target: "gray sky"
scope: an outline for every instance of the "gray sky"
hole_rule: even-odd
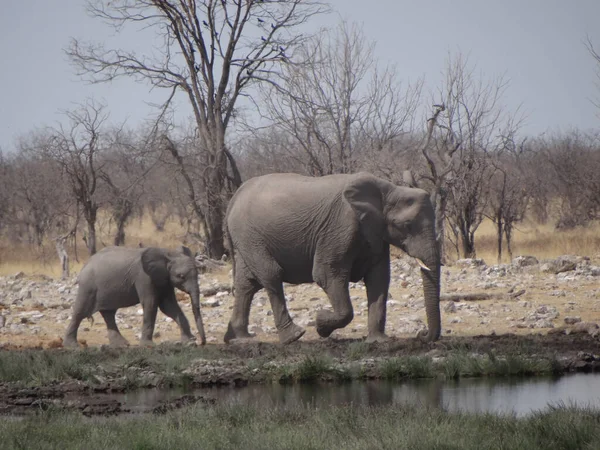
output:
[[[508,107],[515,108],[521,104],[528,117],[522,132],[533,134],[576,126],[585,129],[600,128],[600,119],[589,99],[600,94],[595,86],[595,65],[582,43],[587,33],[600,49],[600,0],[431,0],[426,2],[414,0],[332,0],[331,4],[344,19],[362,23],[367,38],[376,42],[376,57],[383,63],[395,63],[403,80],[413,80],[424,75],[427,90],[434,90],[441,83],[441,74],[449,51],[467,53],[470,62],[488,78],[505,73],[511,82],[504,101]],[[106,101],[113,120],[135,125],[153,112],[147,102],[160,102],[166,93],[162,91],[149,92],[149,87],[129,79],[105,85],[88,85],[78,80],[63,53],[70,37],[117,43],[110,28],[86,15],[82,0],[21,0],[3,2],[0,18],[0,52],[2,56],[0,111],[0,149],[12,149],[16,137],[37,127],[56,124],[62,118],[59,113],[90,96]],[[141,32],[126,35],[127,44],[141,51],[148,48],[147,39]],[[337,23],[338,17],[332,15],[320,19],[320,24]]]

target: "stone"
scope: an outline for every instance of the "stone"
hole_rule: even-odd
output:
[[[202,306],[209,307],[214,308],[212,307],[217,307],[221,304],[218,297],[216,296],[212,297],[210,297],[205,299],[205,301],[201,303]]]
[[[597,324],[592,322],[579,322],[575,324],[574,325],[571,330],[572,333],[582,334],[589,333],[587,334],[592,334],[593,332],[599,328]]]
[[[540,319],[533,324],[532,328],[554,328],[554,326],[552,322],[550,320],[546,319]]]
[[[449,313],[455,313],[456,311],[456,305],[454,301],[449,301],[444,307],[444,312]]]
[[[520,268],[529,266],[538,265],[539,263],[538,259],[533,256],[518,256],[512,260],[513,267],[514,266]]]
[[[462,259],[458,259],[455,263],[456,266],[460,268],[474,268],[486,266],[485,262],[483,259],[475,258],[466,258]]]
[[[564,320],[565,324],[569,325],[573,325],[582,321],[581,317],[577,316],[568,316],[564,318]]]

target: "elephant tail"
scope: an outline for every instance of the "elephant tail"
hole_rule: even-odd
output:
[[[228,248],[231,260],[232,266],[232,275],[231,294],[234,295],[235,277],[235,266],[236,268],[235,259],[235,253],[233,243],[227,224],[227,214],[224,223],[224,229],[226,241],[226,244]]]
[[[94,324],[94,320],[93,315],[91,315],[87,317],[88,321],[90,322],[90,326],[93,326]]]

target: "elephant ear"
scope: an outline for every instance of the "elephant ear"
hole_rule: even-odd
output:
[[[383,204],[381,188],[372,176],[360,175],[347,184],[343,192],[344,197],[348,202],[357,215],[359,222],[361,231],[373,251],[377,253],[381,251],[383,247],[383,234],[385,226],[385,221],[383,213]]]
[[[148,248],[142,253],[141,260],[143,271],[149,275],[154,285],[160,288],[167,287],[170,282],[170,278],[168,266],[169,261],[164,251],[158,248]]]

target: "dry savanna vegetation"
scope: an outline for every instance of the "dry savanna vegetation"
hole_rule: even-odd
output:
[[[335,408],[234,406],[190,394],[128,418],[80,416],[128,414],[111,395],[144,388],[186,389],[199,387],[334,382],[429,379],[436,385],[465,377],[540,376],[599,370],[600,303],[600,127],[527,134],[524,110],[506,107],[509,78],[483,73],[459,51],[448,53],[438,85],[406,77],[403,68],[377,60],[374,44],[359,25],[333,18],[326,28],[309,32],[313,19],[331,12],[328,4],[317,0],[87,0],[87,13],[115,30],[111,44],[73,39],[63,47],[76,75],[93,84],[128,78],[165,94],[143,125],[114,122],[109,105],[93,98],[83,98],[54,125],[35,124],[0,153],[0,414],[33,416],[0,421],[0,448],[349,448],[474,449],[599,448],[598,410],[557,407],[524,418],[386,405],[368,408],[348,403]],[[332,306],[317,285],[285,286],[287,304],[295,322],[307,330],[300,340],[281,347],[267,295],[259,290],[252,304],[249,331],[257,334],[253,342],[222,344],[234,301],[230,288],[230,271],[223,231],[225,210],[236,190],[249,178],[275,172],[291,172],[314,177],[368,171],[395,184],[427,190],[435,211],[436,238],[442,255],[442,339],[427,343],[413,337],[427,326],[420,269],[413,259],[393,248],[385,342],[366,343],[368,303],[364,283],[350,283],[354,320],[325,340],[316,333],[315,312]],[[216,265],[200,277],[207,345],[181,345],[176,323],[159,313],[151,346],[138,346],[143,312],[139,305],[118,310],[116,320],[130,348],[109,348],[104,320],[84,321],[79,330],[80,350],[61,348],[77,289],[76,275],[91,256],[108,245],[175,248],[183,243]],[[151,50],[133,49],[122,31],[148,33]],[[175,98],[188,104],[189,118],[175,120]],[[585,45],[600,77],[600,55],[589,38]],[[192,317],[189,297],[176,293],[185,316]]]
[[[541,259],[555,258],[561,255],[571,255],[600,256],[600,224],[594,223],[584,227],[559,231],[551,224],[539,224],[532,220],[525,220],[516,228],[512,243],[514,255],[531,255]],[[5,238],[0,241],[0,276],[6,276],[21,272],[31,276],[41,274],[56,278],[60,277],[62,268],[53,241],[45,238],[40,246],[33,246],[12,242]],[[168,218],[159,232],[149,213],[145,212],[126,226],[127,246],[135,246],[141,243],[145,246],[155,246],[173,248],[185,241],[186,230],[175,217]],[[491,221],[484,219],[475,236],[477,256],[489,263],[495,263],[497,259],[496,229]],[[77,243],[77,252],[72,245],[68,249],[71,256],[71,270],[76,274],[88,258],[85,242],[81,241]],[[101,247],[112,244],[111,240],[115,226],[108,220],[99,220],[99,240]],[[506,263],[510,262],[509,256],[504,253],[501,262]],[[197,243],[191,243],[192,250],[199,250]],[[401,250],[392,249],[393,254],[402,255]],[[450,260],[458,259],[456,253],[449,255]]]

